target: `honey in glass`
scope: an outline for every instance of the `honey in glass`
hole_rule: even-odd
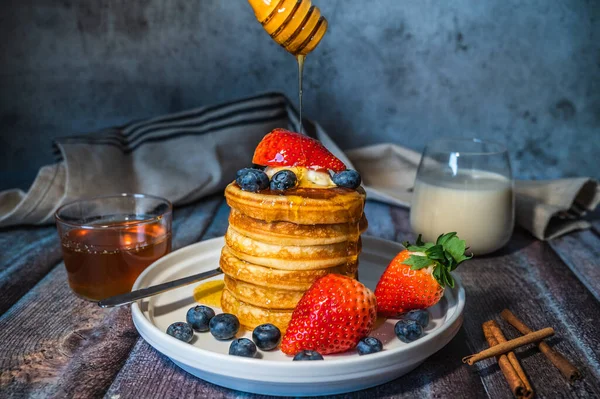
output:
[[[57,220],[66,270],[70,287],[78,295],[87,299],[98,300],[130,291],[136,279],[150,264],[171,251],[171,207],[167,200],[162,208],[156,204],[148,204],[148,196],[136,198],[131,195],[124,196],[105,198],[105,204],[98,204],[102,199],[87,200],[96,202],[95,207],[87,203],[71,204],[60,209],[57,213]],[[71,210],[71,220],[74,216],[82,216],[69,221],[67,214]],[[138,203],[143,201],[151,210]],[[90,214],[86,211],[94,209]],[[113,207],[118,203],[117,210]],[[130,203],[125,205],[119,202]],[[75,212],[73,206],[78,208]]]

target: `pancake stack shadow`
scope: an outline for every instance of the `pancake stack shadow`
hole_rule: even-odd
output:
[[[285,332],[294,309],[304,293],[318,278],[330,273],[337,273],[357,278],[359,256],[361,248],[360,234],[367,229],[367,221],[364,215],[365,191],[361,188],[354,190],[339,188],[318,189],[302,188],[295,189],[283,194],[245,192],[232,182],[225,190],[226,199],[231,209],[228,228],[220,260],[220,266],[224,273],[225,286],[220,303],[224,312],[235,314],[246,328],[252,329],[262,323],[272,323]]]

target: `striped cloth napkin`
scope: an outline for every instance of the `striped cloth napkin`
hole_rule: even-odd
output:
[[[53,146],[58,162],[41,168],[28,193],[16,189],[0,192],[0,227],[15,225],[52,223],[54,213],[60,205],[78,199],[127,192],[152,194],[170,199],[176,205],[183,205],[222,191],[233,178],[237,170],[248,166],[255,147],[265,134],[277,127],[286,127],[291,130],[301,131],[297,112],[286,97],[277,93],[268,93],[220,105],[205,107],[131,123],[95,133],[58,139]],[[600,200],[598,181],[586,178],[547,181],[517,182],[517,221],[539,239],[548,239],[572,230],[590,226],[581,217],[586,211],[593,210]],[[412,150],[392,144],[381,144],[342,152],[318,124],[304,120],[304,131],[310,136],[318,139],[348,166],[360,171],[369,198],[394,205],[408,207],[420,154]]]

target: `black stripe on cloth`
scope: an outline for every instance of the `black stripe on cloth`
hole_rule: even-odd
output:
[[[144,128],[155,124],[177,122],[200,117],[208,113],[221,111],[229,107],[247,103],[250,104],[257,100],[266,99],[286,99],[283,94],[275,92],[269,92],[252,97],[215,105],[204,107],[197,109],[183,111],[179,113],[153,118],[140,122],[134,122],[127,124],[120,128],[127,137],[134,135],[138,131]]]
[[[285,104],[285,101],[279,104],[270,104],[239,109],[222,115],[206,119],[200,124],[180,124],[172,126],[166,125],[159,127],[152,128],[145,133],[160,133],[151,138],[159,138],[163,136],[169,136],[173,134],[172,130],[178,130],[202,127],[204,125],[217,122],[225,121],[239,116],[255,114],[261,112],[275,111],[282,108]],[[74,136],[58,140],[65,143],[110,144],[120,147],[125,151],[132,150],[136,148],[151,137],[143,137],[136,142],[132,139],[129,143],[127,138],[120,132],[111,131],[102,136],[91,137],[87,135]],[[165,131],[171,131],[167,134],[159,134]]]
[[[285,106],[285,102],[278,104],[269,104],[244,108],[229,112],[228,113],[212,117],[206,118],[200,123],[196,122],[182,123],[175,125],[167,125],[152,127],[148,127],[150,128],[142,133],[144,134],[136,137],[130,137],[129,147],[134,146],[143,141],[146,140],[149,134],[168,130],[190,128],[199,127],[213,123],[223,121],[247,114],[253,114],[262,112],[273,111],[283,108]]]
[[[246,126],[274,122],[284,118],[287,116],[287,112],[283,110],[274,115],[266,117],[246,119],[231,123],[224,124],[197,131],[192,131],[188,130],[181,132],[173,133],[169,135],[153,137],[150,137],[129,148],[125,148],[121,145],[114,142],[96,142],[92,143],[86,142],[70,142],[65,144],[82,144],[105,145],[116,147],[126,154],[130,154],[145,143],[166,141],[186,136],[199,136],[239,126]]]
[[[63,156],[58,144],[58,141],[54,140],[52,143],[52,153],[56,163],[63,161]]]
[[[143,144],[154,142],[159,142],[181,137],[186,136],[202,135],[212,133],[230,128],[247,125],[252,125],[273,122],[284,118],[288,115],[284,109],[273,116],[243,120],[227,124],[216,126],[196,132],[187,131],[174,133],[169,135],[157,137],[150,137],[140,142],[124,152],[129,153],[133,152]]]
[[[57,139],[61,142],[66,142],[70,140],[91,140],[111,138],[115,138],[127,144],[127,139],[119,129],[115,128],[106,129],[89,133],[64,137]]]
[[[111,144],[125,150],[130,147],[126,146],[120,141],[112,138],[98,139],[91,140],[82,138],[80,139],[71,138],[71,139],[60,142],[63,144],[88,144],[92,145],[101,144]]]

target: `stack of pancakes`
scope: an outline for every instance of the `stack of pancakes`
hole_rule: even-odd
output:
[[[251,329],[263,323],[272,323],[285,332],[294,309],[304,293],[316,279],[330,273],[338,273],[357,278],[358,258],[361,248],[360,234],[367,228],[367,222],[363,213],[365,198],[364,189],[353,190],[339,187],[327,188],[300,188],[289,190],[282,194],[273,193],[268,190],[258,193],[244,191],[235,183],[231,183],[225,190],[226,201],[231,208],[228,228],[225,238],[226,244],[222,250],[220,265],[225,275],[225,283],[221,303],[224,312],[235,314],[244,326]]]

